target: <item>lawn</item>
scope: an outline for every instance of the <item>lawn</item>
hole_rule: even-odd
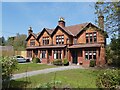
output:
[[[42,84],[47,83],[53,81],[57,81],[61,82],[61,83],[60,87],[64,87],[66,86],[72,88],[97,88],[96,85],[96,79],[98,72],[99,74],[98,70],[82,69],[72,69],[74,70],[69,70],[54,72],[46,74],[42,74],[30,77],[19,79],[11,81],[11,85],[9,86],[14,87],[20,88],[18,87],[31,88],[35,88],[41,84],[44,85]]]
[[[27,72],[30,71],[39,70],[47,68],[52,68],[57,66],[44,64],[31,63],[23,64],[19,63],[17,68],[18,68],[14,73],[14,74],[26,72],[27,70]]]

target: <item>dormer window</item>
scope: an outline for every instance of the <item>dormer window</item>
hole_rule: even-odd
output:
[[[91,33],[86,33],[86,43],[93,43],[97,42],[97,33],[95,32]]]
[[[43,45],[48,45],[49,43],[49,37],[43,37],[43,41],[42,39],[43,43]]]
[[[72,39],[74,40],[74,44],[77,44],[77,38]]]
[[[56,38],[56,44],[64,44],[64,35],[57,35]]]
[[[31,39],[30,42],[30,46],[35,46],[35,39]]]
[[[97,42],[97,35],[95,31],[93,34],[94,38],[94,42]]]

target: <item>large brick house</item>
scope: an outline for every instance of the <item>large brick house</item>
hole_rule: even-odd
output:
[[[49,63],[56,59],[61,59],[62,61],[65,57],[66,58],[68,59],[70,64],[75,64],[79,65],[80,64],[84,66],[89,66],[90,60],[96,60],[96,65],[103,65],[106,63],[105,58],[105,51],[106,39],[107,35],[105,31],[104,30],[104,18],[103,16],[99,16],[98,18],[99,26],[100,27],[98,27],[91,23],[84,23],[76,25],[68,26],[65,25],[65,21],[64,18],[60,18],[59,22],[58,20],[58,25],[53,29],[44,28],[42,31],[37,34],[34,34],[32,28],[30,27],[28,31],[28,36],[26,40],[27,42],[27,49],[26,47],[27,53],[27,57],[37,57],[41,59],[42,63]]]

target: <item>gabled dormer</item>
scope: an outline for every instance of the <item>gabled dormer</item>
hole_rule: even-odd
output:
[[[53,31],[52,29],[44,28],[40,34],[38,35],[37,39],[40,43],[40,45],[52,45],[52,41],[51,34]]]
[[[89,43],[87,44],[91,43],[89,44],[100,43],[105,43],[105,39],[108,37],[107,33],[93,24],[91,23],[89,23],[81,30],[80,31],[76,36],[77,38],[77,42],[78,44],[82,44]]]
[[[39,42],[37,40],[37,35],[33,33],[32,27],[30,27],[28,31],[28,37],[26,38],[27,44],[27,46],[33,46],[31,47],[35,46],[39,46]]]

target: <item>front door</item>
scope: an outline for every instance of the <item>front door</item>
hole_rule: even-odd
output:
[[[72,53],[72,63],[77,64],[78,63],[77,58],[77,50],[73,50]]]
[[[48,59],[51,60],[52,58],[52,50],[48,50]]]

